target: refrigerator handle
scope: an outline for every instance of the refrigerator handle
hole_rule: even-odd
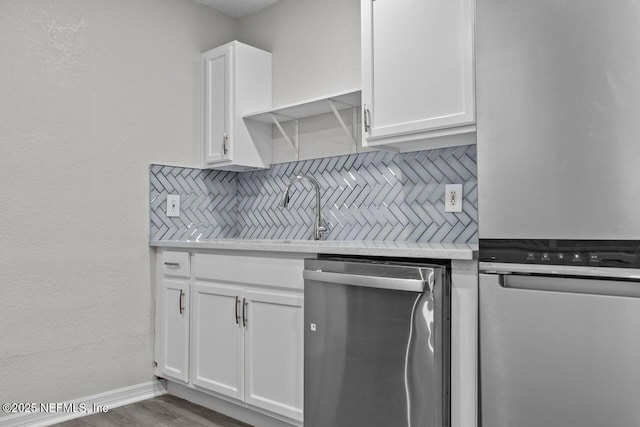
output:
[[[484,276],[493,276],[498,280],[496,284],[507,291],[560,292],[565,293],[591,295],[598,295],[633,298],[640,298],[640,283],[636,281],[628,281],[581,277],[577,278],[552,276],[540,276],[502,273],[497,275],[491,274],[484,274]]]

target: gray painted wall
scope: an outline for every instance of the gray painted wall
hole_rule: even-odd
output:
[[[244,18],[239,21],[239,36],[241,41],[273,53],[273,106],[279,106],[294,103],[335,93],[361,88],[360,65],[360,0],[280,0],[276,4]]]
[[[0,194],[9,207],[0,209],[0,281],[4,298],[0,314],[0,363],[2,375],[0,394],[5,402],[56,402],[96,394],[152,380],[153,345],[151,268],[148,241],[148,168],[151,161],[196,166],[198,157],[199,113],[199,53],[237,38],[237,21],[188,0],[3,0],[0,4],[0,94]]]

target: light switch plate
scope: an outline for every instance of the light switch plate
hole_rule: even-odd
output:
[[[445,212],[462,212],[463,194],[463,188],[462,184],[445,184]]]
[[[167,195],[167,200],[166,213],[168,217],[180,217],[180,195]]]

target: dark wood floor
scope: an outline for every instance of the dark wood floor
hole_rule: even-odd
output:
[[[251,426],[200,406],[168,394],[151,399],[112,409],[104,413],[94,414],[54,425],[60,427],[148,427],[152,426],[161,427],[186,426],[201,427],[251,427]]]

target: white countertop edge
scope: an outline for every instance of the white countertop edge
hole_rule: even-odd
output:
[[[319,253],[326,254],[359,255],[368,256],[445,259],[468,260],[477,259],[478,244],[452,244],[430,243],[394,242],[374,241],[342,241],[264,240],[221,239],[215,240],[187,241],[151,241],[149,246],[164,248],[209,249],[216,249],[248,251],[293,252],[313,254]]]

